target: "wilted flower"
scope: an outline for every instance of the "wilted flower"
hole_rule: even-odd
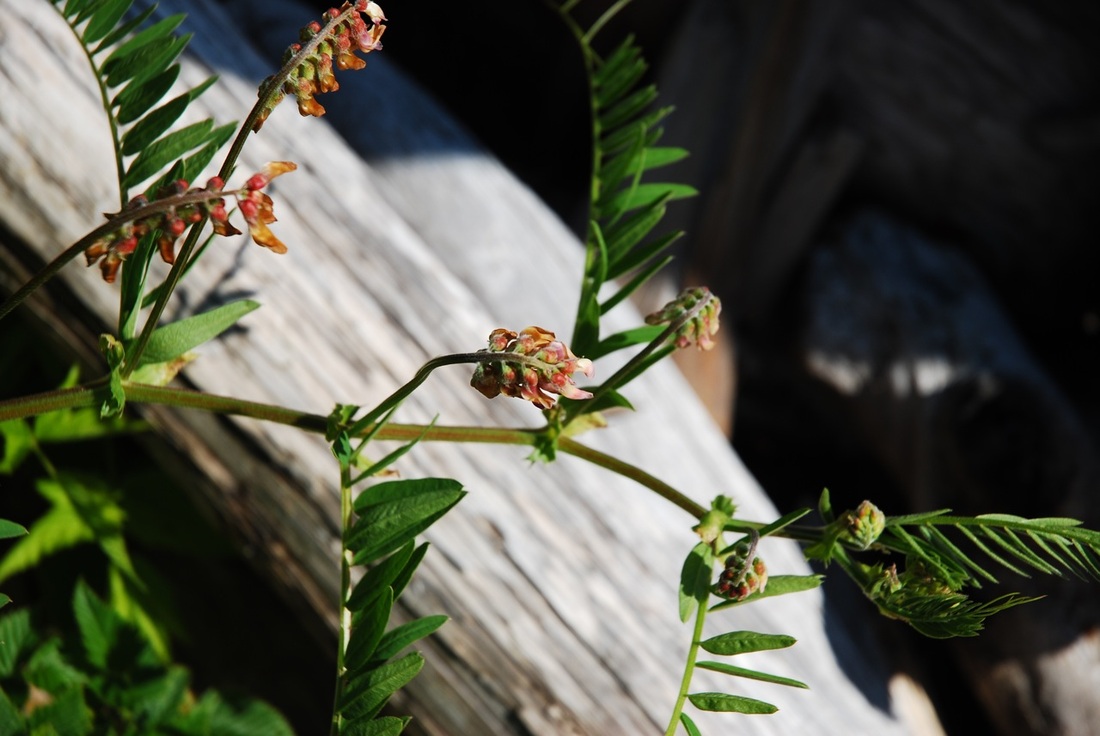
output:
[[[685,290],[661,309],[647,316],[644,321],[649,325],[682,323],[676,333],[676,346],[683,349],[694,343],[701,350],[710,350],[715,344],[711,337],[718,332],[721,307],[720,300],[705,287],[694,287]]]
[[[571,377],[577,371],[589,377],[594,373],[591,360],[577,357],[551,332],[536,326],[529,326],[519,333],[499,328],[490,333],[486,353],[512,353],[525,358],[514,361],[497,361],[478,363],[470,384],[489,399],[501,394],[528,400],[541,409],[551,408],[555,404],[554,393],[572,399],[591,399],[592,394],[577,387]]]
[[[338,9],[329,9],[324,15],[325,27],[315,20],[300,30],[300,42],[290,45],[284,53],[283,62],[284,66],[296,59],[294,67],[280,76],[269,77],[259,88],[259,96],[267,100],[252,127],[257,132],[273,109],[288,95],[293,95],[302,116],[322,116],[326,109],[316,101],[315,95],[334,91],[340,88],[332,69],[351,70],[362,69],[367,64],[356,52],[368,53],[382,49],[381,38],[386,28],[382,23],[387,19],[377,3],[358,0],[354,4],[346,2]],[[277,92],[270,88],[276,79],[280,80]],[[297,59],[304,48],[308,49],[305,55]]]

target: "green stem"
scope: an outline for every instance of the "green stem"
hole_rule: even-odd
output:
[[[695,502],[666,483],[635,466],[577,442],[566,436],[558,439],[558,449],[562,452],[584,459],[606,469],[630,479],[649,489],[698,519],[706,513],[707,509]]]
[[[708,608],[704,599],[698,602],[694,629],[692,635],[692,641],[688,651],[680,687],[675,705],[667,728],[664,736],[675,736],[683,709],[686,702],[695,667],[696,660],[702,639],[704,624]]]
[[[338,641],[336,675],[332,713],[333,717],[330,729],[330,736],[338,736],[344,718],[338,710],[345,682],[345,655],[351,629],[351,612],[347,607],[351,584],[351,567],[353,563],[353,553],[347,548],[345,540],[352,523],[352,505],[350,468],[346,462],[340,462],[341,510],[341,588],[338,608],[339,614]]]
[[[479,352],[450,354],[434,358],[425,363],[410,380],[395,391],[363,417],[357,420],[349,430],[350,435],[359,435],[386,413],[398,405],[422,384],[433,371],[440,367],[457,364],[501,362],[531,366],[539,370],[545,370],[552,367],[530,356],[509,352],[500,352],[478,351]]]
[[[315,434],[324,434],[327,427],[327,416],[256,402],[179,388],[163,387],[126,382],[124,388],[128,402],[198,409],[214,413],[247,417],[295,427]],[[470,426],[430,426],[390,423],[383,427],[374,438],[381,440],[411,441],[420,437],[427,441],[535,446],[540,430],[509,428],[490,428]],[[697,518],[705,514],[706,509],[669,485],[638,467],[566,437],[559,439],[559,450],[635,481]],[[31,416],[57,410],[96,406],[102,402],[106,378],[83,386],[43,393],[0,402],[0,421]],[[405,395],[407,384],[380,405],[395,404]],[[476,353],[448,357],[483,357],[502,354]],[[360,436],[372,430],[372,425],[356,429],[353,435]],[[413,381],[423,382],[419,372]]]

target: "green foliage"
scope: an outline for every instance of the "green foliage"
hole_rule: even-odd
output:
[[[228,698],[211,690],[196,699],[189,686],[190,675],[183,667],[163,664],[139,631],[123,619],[81,580],[75,588],[72,605],[78,645],[72,647],[57,636],[42,637],[35,632],[28,609],[18,610],[0,617],[0,732],[7,734],[93,734],[116,733],[174,736],[250,736],[260,733],[276,736],[291,736],[292,730],[276,709],[256,700]]]
[[[180,357],[197,346],[213,339],[234,325],[244,316],[261,306],[256,302],[251,300],[239,300],[158,328],[153,332],[141,358],[141,364],[159,363],[166,362]]]
[[[1010,592],[984,602],[971,600],[966,590],[999,582],[990,565],[1024,576],[1032,572],[1061,576],[1068,572],[1084,579],[1100,580],[1100,532],[1082,528],[1078,520],[1063,518],[1028,519],[1004,514],[989,514],[972,517],[952,516],[948,509],[885,518],[880,533],[869,545],[858,544],[850,531],[860,520],[855,511],[835,515],[826,490],[818,506],[828,523],[819,533],[817,541],[804,550],[808,558],[839,564],[886,616],[904,621],[928,637],[941,638],[978,635],[990,615],[1037,599]],[[865,551],[872,561],[864,562],[857,555]]]
[[[98,2],[64,2],[52,0],[84,48],[100,88],[112,134],[117,157],[121,204],[129,199],[129,189],[150,179],[178,161],[182,164],[172,178],[192,179],[209,162],[217,149],[224,145],[235,126],[217,126],[209,119],[190,124],[179,130],[166,132],[182,116],[188,105],[212,84],[212,78],[153,110],[179,75],[179,66],[175,62],[190,40],[190,35],[176,36],[174,32],[184,18],[175,14],[150,25],[144,25],[156,6],[145,9],[129,21],[123,21],[133,5],[133,0],[106,0]],[[149,188],[154,189],[168,177],[162,177]]]
[[[357,407],[337,406],[329,417],[327,433],[341,467],[344,514],[343,586],[341,597],[341,641],[332,733],[349,736],[360,734],[400,734],[409,720],[378,715],[392,695],[414,678],[423,666],[423,658],[416,651],[394,660],[402,650],[437,630],[446,620],[445,616],[433,615],[415,619],[386,631],[393,606],[427,552],[428,544],[415,545],[415,537],[441,518],[466,495],[458,481],[445,478],[391,480],[368,487],[351,500],[351,487],[357,482],[383,471],[420,441],[406,443],[352,478],[351,470],[359,461],[367,444],[395,412],[397,403],[387,411],[384,404],[354,421]],[[350,585],[350,565],[371,565],[352,589]],[[349,431],[341,428],[348,427],[359,436],[353,448]]]
[[[600,338],[600,319],[672,260],[667,251],[682,233],[677,232],[651,237],[665,214],[668,202],[695,195],[697,191],[683,184],[642,181],[646,174],[684,159],[688,153],[682,149],[656,146],[663,133],[660,124],[672,108],[652,109],[658,94],[654,85],[641,85],[647,66],[638,47],[630,36],[603,60],[592,47],[592,40],[602,21],[585,31],[570,16],[574,2],[561,3],[559,10],[578,41],[589,80],[589,97],[593,134],[593,161],[589,224],[586,237],[586,260],[572,341],[573,351],[593,359],[645,340],[646,333],[631,331]],[[601,288],[606,284],[629,274],[634,276],[614,289],[611,295],[602,299]]]
[[[712,583],[715,562],[724,562],[727,570],[742,564],[740,575],[745,576],[756,559],[757,544],[762,537],[784,533],[810,510],[799,509],[765,525],[746,524],[733,519],[737,509],[728,497],[720,495],[713,499],[711,507],[693,529],[703,539],[689,553],[682,568],[679,592],[680,620],[687,621],[694,612],[696,618],[692,644],[688,653],[681,690],[666,735],[671,736],[682,725],[689,736],[701,734],[697,724],[682,710],[686,701],[699,710],[748,714],[770,714],[776,711],[775,705],[738,695],[714,692],[689,692],[691,680],[696,667],[732,676],[791,687],[807,688],[807,684],[792,678],[757,671],[717,661],[697,661],[699,649],[717,656],[730,657],[746,653],[782,649],[794,645],[795,639],[791,636],[744,631],[733,631],[702,639],[703,624],[709,613],[769,597],[808,590],[821,585],[822,576],[768,576],[762,567],[758,573],[765,581],[764,586],[750,593],[732,599],[719,594],[722,586]],[[746,535],[730,546],[723,546],[722,536],[725,531],[745,531]],[[707,603],[712,595],[721,598],[720,602],[708,608]]]

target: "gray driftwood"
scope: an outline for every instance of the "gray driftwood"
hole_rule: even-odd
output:
[[[277,232],[291,250],[281,258],[245,242],[217,242],[181,292],[181,314],[248,294],[265,303],[238,331],[204,347],[181,381],[200,389],[326,413],[336,401],[369,404],[382,399],[432,355],[477,348],[493,327],[537,324],[567,332],[582,256],[578,243],[537,199],[376,53],[365,71],[340,76],[342,102],[324,100],[346,140],[327,121],[298,118],[291,102],[279,109],[247,147],[238,177],[270,160],[295,159],[301,168],[276,182]],[[680,562],[693,543],[692,519],[629,482],[569,458],[548,467],[527,465],[520,449],[425,444],[400,463],[403,476],[447,475],[461,479],[471,495],[427,535],[434,545],[406,597],[402,615],[445,612],[453,621],[424,646],[430,665],[397,703],[432,734],[634,734],[659,732],[674,698],[689,630],[676,619],[676,591]],[[0,0],[0,219],[12,234],[3,248],[9,275],[23,259],[49,259],[119,206],[105,127],[84,57],[46,0]],[[198,470],[206,504],[233,525],[253,560],[320,631],[332,626],[338,579],[336,470],[323,440],[281,427],[153,407],[144,412],[175,451],[173,462]],[[779,704],[776,717],[703,719],[712,733],[899,734],[908,730],[892,709],[875,657],[841,632],[826,640],[821,598],[816,592],[771,601],[724,616],[723,627],[794,634],[795,648],[744,663],[802,678],[814,688],[809,693],[754,683],[699,679],[698,689],[729,688]],[[769,519],[777,514],[680,375],[668,364],[640,380],[630,393],[640,412],[614,417],[612,428],[584,439],[646,468],[703,501],[723,492],[735,498],[746,518]],[[222,81],[201,99],[221,120],[243,117],[278,56],[258,57],[238,35],[234,21],[205,0],[161,3],[190,13],[187,29],[196,32],[182,77],[190,85],[215,72]],[[518,402],[486,401],[468,387],[464,369],[442,371],[400,411],[398,420],[533,425],[535,410]],[[74,313],[54,304],[56,325],[86,322],[93,331],[109,329],[117,294],[76,262],[63,270],[59,282],[75,299]],[[807,573],[795,545],[769,541],[763,550],[774,573]],[[624,307],[615,322],[634,325],[639,317]]]

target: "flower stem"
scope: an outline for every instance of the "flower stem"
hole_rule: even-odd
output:
[[[677,699],[667,728],[664,736],[674,736],[678,728],[680,717],[687,698],[695,667],[696,660],[702,639],[704,624],[708,608],[705,600],[699,602],[697,609],[691,644],[686,658],[684,671]]]
[[[211,192],[200,191],[187,193],[158,200],[143,206],[121,211],[71,245],[40,270],[30,281],[18,290],[0,306],[0,320],[10,313],[32,293],[52,277],[63,267],[98,240],[116,231],[128,223],[167,211],[171,208],[209,201],[225,195],[221,194],[214,196]]]

